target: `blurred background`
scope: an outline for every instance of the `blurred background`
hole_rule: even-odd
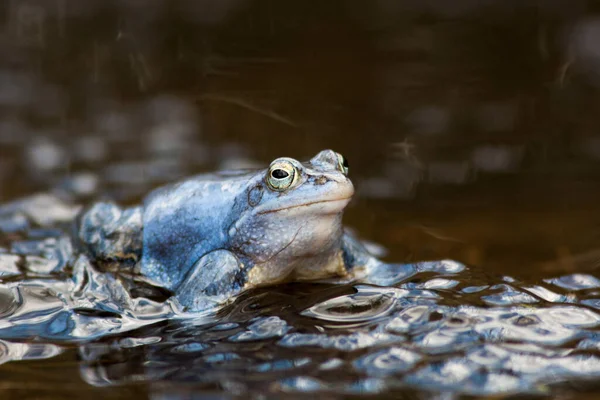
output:
[[[575,270],[591,272],[598,264],[600,177],[600,3],[592,1],[430,0],[315,1],[307,0],[3,0],[0,9],[0,202],[39,192],[53,191],[81,202],[110,198],[124,204],[136,203],[152,188],[185,176],[220,168],[263,167],[278,156],[307,159],[327,147],[346,155],[358,194],[346,215],[346,223],[368,239],[383,244],[394,261],[452,258],[499,273],[547,276]]]

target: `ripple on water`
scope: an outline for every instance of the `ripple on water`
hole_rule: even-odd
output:
[[[302,315],[326,321],[351,323],[352,322],[370,321],[388,314],[394,309],[397,297],[407,293],[406,290],[359,285],[361,286],[355,286],[356,293],[338,297],[321,302],[302,312]]]
[[[229,338],[230,341],[235,342],[240,342],[260,340],[282,337],[290,328],[286,322],[278,317],[272,316],[274,317],[260,318],[255,322],[248,326],[246,331],[241,332]]]
[[[413,367],[418,361],[422,359],[421,355],[415,352],[398,347],[391,347],[391,348],[369,354],[358,359],[353,364],[355,369],[365,372],[368,376],[377,376],[394,374],[407,371]]]

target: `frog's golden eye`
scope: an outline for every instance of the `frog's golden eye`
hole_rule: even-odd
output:
[[[299,174],[295,166],[290,161],[284,160],[276,160],[271,164],[266,177],[266,182],[271,189],[278,191],[283,191],[292,187],[296,182]]]
[[[338,153],[336,153],[338,160],[338,166],[341,172],[342,172],[347,176],[349,172],[349,164],[346,158],[342,155]]]

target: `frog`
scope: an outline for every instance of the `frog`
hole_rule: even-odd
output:
[[[289,157],[276,158],[266,169],[229,171],[198,175],[154,190],[145,197],[140,205],[124,208],[112,202],[97,202],[83,211],[77,221],[76,234],[80,247],[94,261],[130,265],[150,284],[170,291],[176,304],[184,311],[196,312],[229,302],[247,290],[288,282],[336,280],[346,282],[372,276],[371,283],[385,284],[390,276],[408,273],[402,265],[385,264],[373,256],[355,234],[343,227],[341,217],[356,192],[349,176],[349,164],[346,158],[334,150],[323,150],[304,163]]]

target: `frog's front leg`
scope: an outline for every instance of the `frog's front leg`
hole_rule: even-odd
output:
[[[245,281],[243,265],[234,254],[226,250],[217,250],[204,255],[198,260],[185,279],[176,290],[175,299],[186,312],[202,311],[227,302],[242,292]]]
[[[96,203],[80,215],[76,228],[80,247],[95,260],[102,261],[132,262],[136,263],[140,260],[142,252],[142,212],[141,207],[123,209],[112,203]]]
[[[407,279],[420,272],[433,272],[446,275],[459,273],[465,269],[464,265],[455,261],[450,260],[430,261],[402,264],[394,263],[386,263],[378,259],[369,253],[365,246],[355,237],[350,233],[346,232],[343,238],[342,253],[345,266],[352,279],[362,282],[382,286],[391,286]]]

